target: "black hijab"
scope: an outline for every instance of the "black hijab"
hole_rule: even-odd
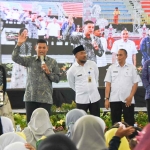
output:
[[[0,135],[4,134],[3,133],[3,130],[1,118],[0,116]]]
[[[62,134],[61,134],[57,133],[59,134],[54,134],[48,137],[42,141],[39,145],[37,150],[77,150],[75,145],[74,144],[66,135]]]

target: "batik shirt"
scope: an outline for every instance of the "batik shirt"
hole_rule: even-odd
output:
[[[12,56],[13,61],[23,66],[27,67],[28,71],[26,87],[26,89],[24,97],[24,101],[30,101],[44,103],[52,104],[53,103],[52,96],[53,91],[52,86],[52,82],[54,82],[58,83],[60,78],[59,69],[57,62],[53,59],[49,57],[46,56],[45,58],[45,62],[49,69],[50,73],[49,75],[44,72],[41,67],[41,62],[39,58],[35,56],[29,56],[23,57],[19,55],[20,47],[18,46],[16,46],[13,51]]]
[[[99,38],[93,35],[93,39],[89,38],[85,38],[87,37],[82,33],[82,34],[80,33],[75,34],[77,35],[72,34],[70,37],[71,44],[72,43],[74,44],[74,48],[80,45],[83,45],[85,50],[87,54],[87,59],[90,60],[95,61],[97,63],[96,55],[100,57],[103,55],[104,51],[101,41]],[[92,44],[92,40],[94,40],[98,45],[99,49],[97,50],[95,50]]]

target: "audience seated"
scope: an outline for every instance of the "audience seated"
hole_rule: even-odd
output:
[[[25,144],[21,142],[17,142],[10,144],[3,149],[5,150],[28,150],[25,146]]]
[[[47,111],[46,110],[42,108],[39,108],[35,110],[32,114],[30,121],[27,126],[22,132],[18,132],[19,135],[25,138],[26,141],[34,147],[36,147],[36,142],[44,136],[46,137],[52,134],[54,134],[53,127],[50,121],[49,115]]]
[[[15,133],[13,132],[9,132],[11,133],[6,133],[1,135],[0,138],[0,150],[4,150],[4,148],[10,144],[17,142],[27,143],[26,142],[22,137],[21,137]]]
[[[11,120],[11,119],[8,118],[3,116],[0,116],[0,135],[5,134],[3,133],[14,132],[14,129],[13,124]]]
[[[78,119],[74,125],[73,131],[72,132],[72,136],[71,138],[75,144],[78,150],[114,150],[118,150],[120,143],[120,139],[125,136],[127,136],[133,133],[134,131],[133,127],[130,127],[123,129],[123,127],[119,127],[115,134],[115,135],[112,139],[109,144],[109,148],[107,148],[105,139],[104,135],[105,125],[104,121],[100,118],[95,116],[90,115],[86,115]]]
[[[69,111],[66,115],[65,124],[66,122],[66,127],[68,130],[66,135],[69,137],[73,136],[72,135],[72,130],[75,122],[80,118],[85,115],[87,115],[87,114],[84,110],[78,109],[73,109]]]
[[[107,147],[109,147],[109,143],[113,137],[114,137],[116,132],[118,129],[119,126],[123,126],[125,128],[126,128],[124,124],[120,122],[120,124],[118,127],[114,128],[114,127],[107,131],[105,134],[106,143]],[[119,147],[118,150],[130,150],[129,143],[126,137],[122,137],[124,138],[121,138],[121,142]]]
[[[37,150],[77,150],[76,147],[72,141],[66,136],[62,134],[56,134],[52,135],[43,140],[39,145]]]

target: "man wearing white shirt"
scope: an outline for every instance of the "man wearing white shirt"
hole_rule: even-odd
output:
[[[137,50],[134,42],[128,39],[129,35],[128,31],[126,30],[128,29],[124,29],[121,33],[121,38],[120,40],[116,40],[113,44],[111,51],[112,53],[112,63],[115,63],[116,61],[116,55],[119,49],[125,49],[127,51],[128,55],[127,59],[126,60],[127,63],[132,64],[136,66],[136,55],[138,52]]]
[[[106,82],[105,97],[105,107],[107,110],[110,106],[111,111],[111,115],[112,121],[113,124],[121,121],[121,116],[123,112],[125,122],[126,122],[130,125],[134,125],[134,106],[135,102],[134,99],[134,95],[137,89],[138,83],[139,82],[141,81],[136,69],[135,66],[126,62],[127,55],[127,51],[124,49],[120,49],[118,52],[117,57],[118,63],[114,64],[113,64],[108,68],[107,73],[104,80]]]
[[[54,41],[54,45],[56,45],[56,43],[59,36],[60,38],[60,29],[61,31],[60,26],[57,22],[57,19],[54,17],[52,22],[48,24],[47,29],[47,38],[49,38],[48,43],[49,41],[49,45],[51,45],[51,41]]]
[[[80,45],[73,50],[73,54],[75,55],[76,61],[70,68],[67,72],[67,77],[70,87],[75,91],[76,95],[76,99],[75,99],[77,106],[78,109],[82,109],[86,111],[89,109],[91,115],[100,116],[100,95],[97,87],[99,74],[98,68],[95,62],[93,61],[87,60],[87,56],[86,51],[85,51],[83,46],[81,45]]]

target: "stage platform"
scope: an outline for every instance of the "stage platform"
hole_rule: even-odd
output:
[[[21,109],[13,109],[13,113],[25,114],[26,112],[25,108]],[[140,111],[144,112],[148,112],[147,111],[146,107],[135,107],[135,112],[140,112]],[[104,111],[102,112],[109,112],[110,110],[109,108],[108,110],[104,108],[100,108]],[[58,110],[58,112],[59,112],[59,111]]]
[[[7,91],[10,101],[12,108],[15,113],[19,112],[20,113],[25,113],[25,103],[23,102],[23,98],[25,90],[26,89],[8,89]],[[54,104],[58,107],[60,107],[62,103],[71,103],[74,99],[75,101],[75,93],[72,89],[68,88],[54,88],[53,91],[53,98]],[[146,111],[146,104],[144,99],[145,93],[145,89],[142,87],[138,87],[137,91],[135,95],[135,111]],[[101,96],[100,105],[101,108],[104,108],[104,103],[105,91],[105,87],[99,87],[98,89]],[[102,110],[106,111],[108,110],[104,109]]]

